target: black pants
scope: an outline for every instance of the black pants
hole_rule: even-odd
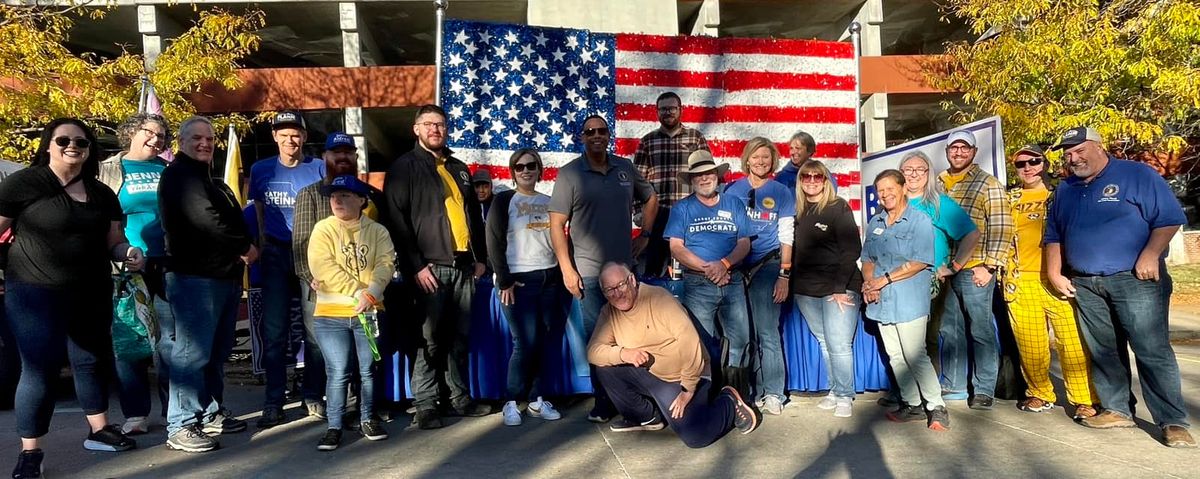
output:
[[[735,403],[731,396],[723,393],[711,399],[711,382],[705,379],[701,380],[681,419],[670,418],[670,406],[681,391],[680,383],[663,381],[644,368],[629,366],[595,367],[596,373],[616,408],[626,420],[640,422],[649,420],[660,414],[686,445],[692,448],[701,448],[709,445],[719,439],[734,427]]]

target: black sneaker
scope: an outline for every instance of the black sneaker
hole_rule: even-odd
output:
[[[491,406],[474,401],[467,401],[463,404],[453,406],[451,411],[453,415],[464,417],[481,417],[486,416],[492,413],[493,409]]]
[[[281,407],[265,407],[260,418],[256,423],[256,426],[260,429],[265,429],[277,426],[283,423],[285,418],[284,412]]]
[[[108,425],[98,431],[90,433],[83,443],[83,447],[88,450],[115,452],[130,450],[136,448],[136,442],[122,433],[119,426],[115,425]]]
[[[442,428],[444,425],[437,411],[433,409],[422,409],[417,411],[414,420],[420,430],[421,429],[428,430]]]
[[[665,422],[656,414],[652,419],[641,422],[624,418],[613,421],[609,429],[614,432],[652,431],[660,430],[665,427]]]
[[[990,396],[981,394],[977,394],[969,400],[969,408],[979,410],[992,410],[994,403],[994,398]]]
[[[601,401],[596,401],[597,403],[590,411],[586,419],[590,422],[599,424],[606,423],[612,420],[616,415],[612,408],[605,404],[600,404]]]
[[[928,419],[927,418],[926,414],[920,405],[914,406],[902,403],[898,409],[888,412],[886,415],[888,419],[894,422],[909,422]]]
[[[948,412],[944,406],[938,406],[928,412],[928,428],[937,431],[948,431],[950,427],[950,420]]]
[[[326,404],[320,400],[305,400],[305,404],[308,416],[320,419],[327,419],[326,408]]]
[[[337,449],[340,444],[342,433],[341,429],[328,429],[316,448],[320,451],[331,451]]]
[[[389,436],[387,432],[379,421],[374,419],[362,422],[360,426],[360,430],[362,435],[369,440],[376,441],[387,439]]]
[[[722,392],[729,395],[734,401],[734,426],[743,434],[748,434],[757,428],[759,422],[757,412],[744,402],[738,390],[730,386],[725,386],[722,390]]]
[[[12,473],[12,479],[26,479],[41,478],[43,471],[43,464],[44,454],[41,449],[24,450],[19,454],[17,463]]]
[[[887,408],[892,408],[896,407],[900,405],[900,401],[897,396],[894,395],[890,393],[884,395],[877,399],[876,403],[879,406]]]
[[[205,434],[212,436],[224,434],[243,432],[247,429],[247,425],[246,421],[236,418],[231,411],[225,408],[222,408],[205,422],[202,429]]]
[[[199,424],[191,424],[177,431],[168,438],[166,444],[169,449],[179,450],[192,453],[200,453],[207,452],[218,449],[220,446],[218,441],[204,433]]]

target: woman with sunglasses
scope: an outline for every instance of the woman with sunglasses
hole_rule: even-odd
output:
[[[860,316],[862,274],[856,263],[862,250],[857,223],[848,202],[837,196],[831,174],[822,162],[808,159],[798,170],[797,202],[800,206],[795,222],[794,273],[791,277],[791,289],[797,305],[819,343],[831,386],[828,395],[817,404],[818,409],[833,410],[836,417],[851,417],[853,400],[856,392],[854,381],[855,371],[853,341]]]
[[[751,320],[755,330],[759,353],[756,375],[756,393],[758,406],[764,413],[780,415],[786,399],[785,384],[785,370],[780,332],[780,303],[787,299],[791,267],[793,226],[795,214],[795,197],[787,187],[771,178],[779,163],[779,152],[771,141],[762,137],[755,137],[748,141],[741,156],[741,169],[748,176],[727,186],[725,192],[741,200],[746,206],[754,239],[742,269],[746,273],[747,290]]]
[[[1026,145],[1015,154],[1013,164],[1021,185],[1010,191],[1010,200],[1016,231],[1003,277],[1004,298],[1009,304],[1009,318],[1018,347],[1022,371],[1027,384],[1026,398],[1017,404],[1019,410],[1036,413],[1053,410],[1056,396],[1049,374],[1050,362],[1050,347],[1047,323],[1053,328],[1069,403],[1075,407],[1074,416],[1077,420],[1097,415],[1091,393],[1088,356],[1082,344],[1079,330],[1071,303],[1055,294],[1043,273],[1041,245],[1048,206],[1052,200],[1043,150],[1038,145]]]
[[[116,360],[116,371],[120,387],[119,396],[122,412],[126,419],[121,431],[128,435],[143,434],[148,431],[150,423],[151,400],[148,370],[153,363],[157,372],[157,389],[164,419],[166,414],[169,377],[167,363],[172,348],[173,316],[165,297],[164,276],[165,240],[159,217],[158,194],[159,179],[167,163],[159,156],[169,146],[170,131],[164,118],[157,114],[140,113],[131,117],[117,127],[117,136],[122,150],[99,164],[99,180],[110,188],[116,194],[125,217],[124,234],[131,244],[142,249],[147,257],[142,275],[152,296],[153,307],[161,332],[154,357],[138,361]]]
[[[98,451],[122,451],[134,448],[136,443],[107,421],[108,394],[105,374],[111,366],[112,281],[110,260],[125,262],[126,269],[140,271],[144,262],[143,252],[125,239],[122,224],[122,211],[115,194],[97,179],[99,150],[92,130],[78,119],[57,119],[46,125],[30,167],[10,175],[0,186],[0,231],[13,227],[14,240],[6,272],[5,314],[23,360],[16,402],[17,431],[21,438],[21,451],[13,474],[13,478],[40,477],[43,459],[40,438],[48,432],[56,398],[51,386],[57,380],[63,356],[69,357],[77,396],[91,430],[83,448]]]
[[[550,402],[543,399],[538,386],[541,367],[549,363],[542,356],[545,342],[562,333],[565,323],[569,294],[564,284],[551,241],[549,213],[550,196],[536,191],[535,186],[542,176],[543,164],[539,154],[533,149],[520,149],[511,156],[508,167],[517,189],[502,192],[494,196],[492,213],[488,215],[486,240],[489,260],[495,275],[495,288],[508,323],[513,349],[509,362],[505,400],[502,413],[505,426],[517,426],[523,423],[518,401],[527,400],[526,415],[547,420],[559,420],[562,416]]]

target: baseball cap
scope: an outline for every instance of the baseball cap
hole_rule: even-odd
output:
[[[354,141],[353,137],[342,132],[335,132],[326,137],[325,148],[327,151],[339,147],[349,147],[354,149],[358,149]]]
[[[306,130],[306,124],[301,114],[297,111],[290,110],[286,110],[277,113],[272,120],[271,124],[273,130],[275,130],[286,127],[297,127]]]
[[[329,184],[322,187],[322,193],[330,195],[338,191],[349,191],[365,198],[369,196],[370,188],[363,182],[352,175],[341,175],[334,178]]]
[[[1039,145],[1035,144],[1028,144],[1023,146],[1018,150],[1014,153],[1013,157],[1019,156],[1023,153],[1037,157],[1045,157],[1045,152]]]
[[[490,183],[492,180],[492,176],[489,169],[485,168],[479,168],[471,177],[471,184],[480,183]]]
[[[1092,141],[1101,142],[1102,138],[1096,130],[1090,127],[1081,126],[1065,131],[1061,137],[1058,143],[1050,148],[1052,150],[1058,150],[1070,148],[1080,144],[1086,141]]]
[[[974,134],[968,130],[960,129],[961,130],[956,130],[950,133],[947,140],[947,147],[958,141],[967,143],[968,146],[972,147],[976,147],[976,138]]]

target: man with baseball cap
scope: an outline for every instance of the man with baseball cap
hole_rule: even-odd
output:
[[[948,267],[954,274],[947,279],[950,288],[946,296],[939,329],[943,340],[941,355],[944,397],[955,401],[967,399],[968,350],[973,351],[974,362],[971,379],[974,394],[968,405],[973,409],[990,410],[993,405],[999,366],[999,356],[995,325],[992,319],[992,302],[997,270],[1005,264],[1015,230],[1005,188],[994,176],[982,170],[975,162],[977,151],[975,136],[970,130],[959,129],[948,136],[946,151],[949,168],[938,176],[944,191],[968,213],[981,235],[966,263],[951,262]]]
[[[481,205],[485,222],[491,205],[493,197],[493,189],[492,176],[490,172],[487,168],[480,168],[471,175],[471,182],[476,193],[476,196]]]
[[[1187,220],[1178,201],[1164,179],[1146,165],[1111,157],[1101,146],[1101,137],[1093,128],[1081,127],[1068,130],[1053,148],[1063,150],[1063,158],[1072,174],[1059,185],[1053,204],[1049,207],[1043,244],[1048,279],[1060,295],[1075,299],[1082,334],[1091,354],[1093,383],[1103,412],[1081,421],[1083,425],[1094,428],[1135,427],[1130,372],[1122,358],[1126,339],[1135,356],[1143,396],[1152,417],[1163,433],[1163,442],[1170,447],[1196,447],[1196,442],[1188,430],[1186,405],[1182,397],[1180,372],[1169,338],[1166,310],[1171,282],[1164,261],[1170,239]]]
[[[734,195],[721,195],[719,186],[728,169],[728,164],[717,164],[708,150],[695,150],[688,158],[687,167],[679,173],[679,181],[689,184],[693,193],[676,203],[672,210],[663,234],[669,241],[671,254],[684,268],[685,290],[681,301],[703,328],[700,335],[708,346],[710,357],[721,358],[720,339],[728,340],[728,357],[721,371],[726,383],[739,388],[743,394],[748,394],[745,367],[750,355],[747,350],[750,335],[749,318],[742,273],[732,270],[749,254],[751,230],[745,204]],[[721,324],[719,332],[715,323],[719,313]]]
[[[291,316],[289,304],[298,284],[293,258],[292,240],[294,209],[298,190],[324,178],[326,169],[325,163],[316,158],[305,156],[302,149],[307,137],[305,122],[301,114],[295,111],[281,111],[272,120],[273,137],[278,148],[278,155],[262,159],[251,166],[249,196],[254,203],[258,226],[258,243],[261,247],[263,362],[266,377],[265,402],[262,416],[257,423],[259,428],[269,428],[282,423],[284,419],[283,408],[287,383],[287,345]],[[308,402],[309,415],[323,416],[323,412],[317,403]]]

